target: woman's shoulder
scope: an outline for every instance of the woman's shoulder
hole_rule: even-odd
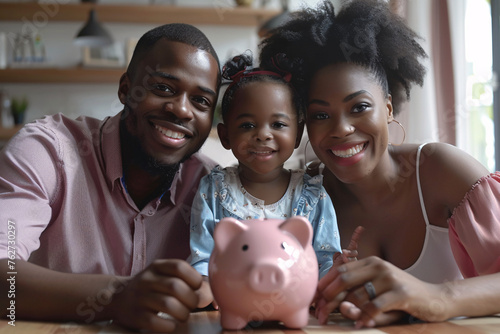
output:
[[[431,142],[433,143],[415,144],[407,144],[393,148],[396,161],[404,164],[407,168],[411,167],[415,170],[419,169],[421,174],[423,174],[429,178],[448,177],[471,178],[472,184],[484,175],[488,174],[488,170],[478,161],[469,154],[453,145],[439,142]]]
[[[464,151],[451,144],[435,142],[437,143],[429,143],[422,146],[418,154],[418,144],[415,153],[415,167],[419,174],[422,186],[436,195],[436,200],[444,201],[450,208],[454,208],[463,198],[479,179],[490,173],[480,162]]]
[[[458,178],[465,180],[470,179],[468,183],[473,184],[480,178],[489,173],[487,169],[482,164],[469,154],[453,145],[445,143],[427,143],[421,148],[420,159],[420,163],[423,169],[425,168],[430,175],[437,174],[443,177]],[[434,168],[434,173],[431,172]]]

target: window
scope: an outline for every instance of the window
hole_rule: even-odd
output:
[[[469,121],[464,123],[465,129],[459,129],[458,136],[465,135],[467,138],[468,152],[472,155],[491,171],[495,170],[495,145],[495,132],[494,123],[493,100],[496,82],[492,69],[492,18],[490,0],[467,0],[465,19],[465,44],[467,68],[466,79],[466,99],[466,116]]]

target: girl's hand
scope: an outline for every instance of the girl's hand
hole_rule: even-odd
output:
[[[342,250],[342,253],[338,252],[334,254],[333,259],[333,263],[332,268],[335,268],[345,263],[357,260],[358,252],[357,247],[358,249],[358,243],[364,230],[363,226],[358,226],[354,231],[347,249]]]
[[[328,272],[318,283],[318,294],[320,298],[316,305],[318,318],[321,323],[326,323],[328,316],[332,311],[340,306],[341,313],[348,318],[356,320],[356,327],[371,327],[392,322],[402,314],[392,311],[403,311],[415,317],[425,321],[442,321],[448,319],[447,312],[452,301],[452,295],[446,285],[437,285],[423,282],[391,264],[376,257],[370,257],[365,259],[344,264]],[[373,289],[366,287],[368,283],[372,283]]]
[[[333,255],[333,262],[332,267],[330,271],[334,270],[345,263],[357,260],[358,253],[357,249],[359,240],[364,229],[362,226],[358,226],[354,231],[347,249],[343,249],[342,252],[343,253],[337,252]],[[316,305],[316,310],[315,314],[317,318],[319,310],[317,306],[319,302],[321,305],[321,299],[322,297],[318,290],[312,304]],[[321,282],[328,274],[319,281]]]

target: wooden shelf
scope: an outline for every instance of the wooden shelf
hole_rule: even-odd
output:
[[[0,83],[113,83],[118,84],[121,75],[126,71],[125,68],[113,69],[100,69],[76,67],[77,68],[36,68],[8,69],[0,70]]]
[[[35,22],[50,21],[87,21],[89,9],[94,8],[100,21],[105,22],[147,23],[162,24],[179,22],[197,25],[222,25],[253,26],[257,27],[274,16],[279,14],[278,10],[273,10],[238,7],[230,7],[218,4],[214,1],[212,6],[204,8],[198,7],[189,7],[162,5],[113,5],[82,3],[78,4],[60,4],[56,2],[36,3],[0,3],[0,20],[7,21],[22,21],[26,20]]]
[[[56,2],[36,3],[12,3],[0,3],[0,21],[7,21],[52,22],[87,21],[89,9],[95,8],[99,21],[106,22],[164,24],[179,22],[197,25],[219,25],[252,26],[257,27],[280,12],[276,10],[259,9],[218,5],[215,1],[213,6],[204,8],[198,7],[188,7],[161,5],[110,5],[85,3],[75,4],[60,4]],[[118,83],[120,77],[126,69],[54,68],[21,68],[0,70],[0,83]]]
[[[21,129],[23,125],[15,125],[14,127],[10,128],[4,128],[0,123],[0,141],[6,141],[10,139],[13,136]]]
[[[187,7],[163,5],[111,5],[84,3],[74,4],[61,4],[52,1],[43,3],[18,3],[14,2],[6,3],[0,3],[0,21],[39,22],[59,22],[78,21],[85,22],[88,17],[89,10],[94,8],[101,22],[161,24],[180,22],[196,25],[218,25],[251,26],[257,27],[280,12],[276,10],[259,9],[239,7],[230,7],[213,3],[212,7]],[[118,83],[120,77],[126,69],[55,68],[0,69],[0,83]]]

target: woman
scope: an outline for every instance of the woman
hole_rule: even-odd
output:
[[[285,53],[290,60],[303,63],[301,73],[293,73],[292,77],[304,79],[294,83],[300,93],[305,94],[307,103],[306,119],[311,145],[324,166],[324,186],[335,204],[341,236],[349,236],[359,224],[365,228],[358,250],[361,260],[347,263],[329,272],[319,283],[319,298],[316,304],[318,320],[325,323],[329,313],[338,307],[345,316],[357,320],[357,327],[387,324],[400,318],[405,313],[426,321],[441,321],[458,316],[479,316],[500,312],[500,173],[489,174],[486,168],[467,154],[450,145],[439,143],[392,146],[388,139],[388,124],[394,121],[402,102],[409,98],[411,84],[422,84],[426,68],[419,62],[426,54],[417,42],[417,37],[397,15],[391,14],[385,0],[353,0],[336,15],[330,2],[326,1],[315,10],[306,9],[296,13],[294,18],[262,43],[261,60],[271,59],[274,54]]]

